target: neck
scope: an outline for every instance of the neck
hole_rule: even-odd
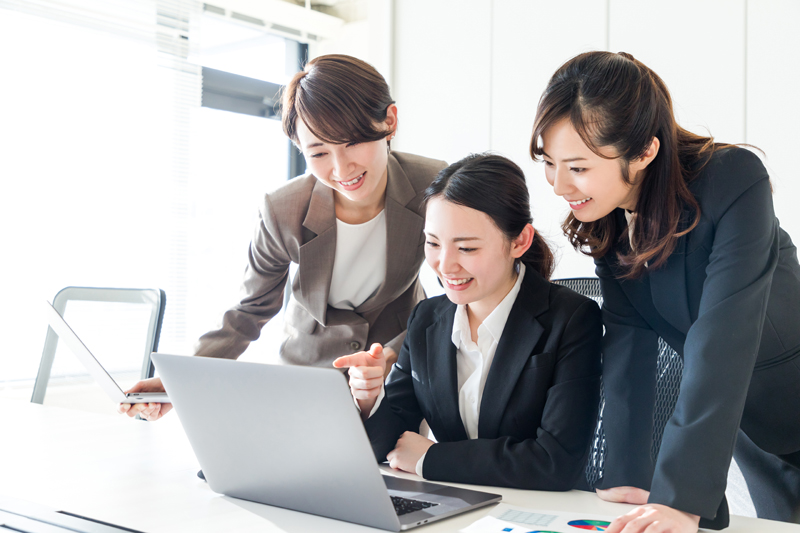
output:
[[[472,340],[477,343],[477,330],[484,321],[496,308],[508,294],[514,286],[518,275],[515,271],[503,286],[503,289],[500,289],[493,294],[478,301],[467,304],[466,308],[470,326]]]
[[[385,203],[387,184],[387,171],[384,172],[373,194],[363,200],[355,201],[349,199],[339,192],[334,191],[335,214],[337,218],[343,222],[350,224],[359,224],[367,222],[379,214],[385,208]]]

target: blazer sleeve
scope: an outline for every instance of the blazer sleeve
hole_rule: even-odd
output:
[[[281,238],[279,222],[276,218],[269,194],[265,196],[264,203],[259,211],[259,217],[254,236],[250,245],[247,265],[241,290],[242,296],[238,304],[224,313],[221,327],[200,337],[194,348],[194,355],[235,359],[243,353],[251,342],[257,340],[264,325],[279,312],[283,304],[284,290],[288,276],[291,259]]]
[[[396,361],[387,379],[385,386],[385,397],[376,411],[365,421],[364,425],[376,456],[378,462],[386,461],[386,455],[393,450],[398,439],[405,431],[411,431],[418,432],[423,416],[415,393],[411,371],[409,337],[406,335]],[[408,321],[408,327],[410,327],[419,306],[412,311]]]
[[[631,486],[649,490],[654,468],[651,454],[657,366],[658,336],[633,306],[604,258],[597,258],[596,263],[596,272],[599,277],[603,296],[602,318],[605,329],[602,346],[603,358],[603,384],[605,400],[603,415],[603,425],[607,446],[602,479],[598,486],[604,488]]]
[[[428,449],[423,465],[425,479],[444,481],[520,488],[532,490],[570,490],[575,486],[583,472],[599,401],[600,347],[602,327],[599,309],[594,301],[586,301],[577,307],[568,321],[557,348],[555,366],[540,424],[535,438],[521,439],[507,436],[491,439],[484,438],[436,443]]]
[[[688,331],[684,349],[684,366],[680,393],[674,413],[666,426],[651,488],[650,502],[662,504],[707,518],[713,518],[724,496],[727,475],[749,385],[759,348],[772,279],[779,258],[779,226],[773,210],[771,186],[765,169],[755,155],[739,149],[748,157],[729,160],[719,171],[728,182],[719,184],[720,195],[746,179],[753,183],[731,201],[702,205],[716,225],[697,319]]]

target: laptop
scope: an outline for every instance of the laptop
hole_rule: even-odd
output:
[[[171,403],[166,393],[154,393],[138,392],[125,394],[119,386],[89,350],[56,309],[49,302],[45,301],[47,321],[51,329],[58,335],[59,339],[63,340],[109,397],[116,403]]]
[[[501,495],[382,475],[344,375],[335,369],[259,364],[222,359],[152,353],[152,358],[210,487],[215,493],[392,531],[404,530],[500,501]]]

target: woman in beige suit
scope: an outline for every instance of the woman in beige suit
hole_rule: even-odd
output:
[[[282,100],[282,120],[285,133],[302,150],[309,171],[263,197],[258,224],[250,246],[241,302],[224,314],[221,327],[200,337],[194,355],[237,359],[252,341],[257,339],[263,326],[281,309],[291,262],[299,266],[292,283],[292,294],[286,310],[284,338],[279,354],[285,363],[329,367],[336,357],[360,351],[375,343],[381,344],[388,360],[393,361],[404,339],[407,320],[412,309],[425,297],[417,275],[424,255],[424,213],[421,206],[424,191],[446,163],[390,150],[390,141],[397,131],[398,113],[384,78],[369,64],[347,55],[324,55],[309,62],[285,88]],[[122,404],[119,411],[156,421],[171,409],[170,404]],[[131,391],[164,391],[159,377],[139,382]]]

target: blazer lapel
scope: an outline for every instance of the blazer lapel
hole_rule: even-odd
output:
[[[299,248],[299,270],[297,278],[299,282],[299,294],[295,294],[296,298],[320,324],[325,324],[328,298],[332,275],[332,266],[335,258],[336,236],[336,221],[333,190],[318,181],[314,186],[303,226],[317,235]]]
[[[432,397],[434,398],[434,408],[440,417],[438,421],[444,428],[449,441],[467,440],[468,436],[460,415],[458,403],[456,348],[451,339],[456,305],[446,299],[439,309],[439,319],[433,322],[426,330],[427,352],[427,364]]]
[[[680,332],[687,333],[691,325],[690,313],[686,283],[686,247],[687,235],[679,238],[675,248],[665,264],[660,268],[649,273],[651,294],[655,308],[662,317]]]
[[[368,312],[400,296],[408,287],[408,281],[416,276],[418,270],[417,265],[420,244],[424,227],[424,218],[415,211],[405,207],[417,194],[403,169],[391,153],[388,162],[387,190],[385,204],[387,243],[386,277],[384,281],[374,294],[354,310],[359,313]]]
[[[685,257],[686,237],[681,237],[665,265],[655,270],[648,270],[647,274],[638,279],[622,279],[627,270],[618,263],[617,251],[627,252],[629,248],[616,249],[606,255],[605,259],[630,301],[642,316],[652,324],[657,324],[657,317],[653,317],[654,311],[670,326],[685,333],[691,325],[685,276]],[[617,228],[615,238],[618,243],[623,231],[627,231],[627,225],[622,208],[615,212]]]
[[[534,318],[549,309],[549,296],[550,284],[540,275],[528,267],[519,293],[509,315],[493,359],[484,389],[481,404],[478,427],[478,438],[496,438],[503,415],[515,385],[523,369],[529,360],[537,343],[544,332],[544,327]]]

